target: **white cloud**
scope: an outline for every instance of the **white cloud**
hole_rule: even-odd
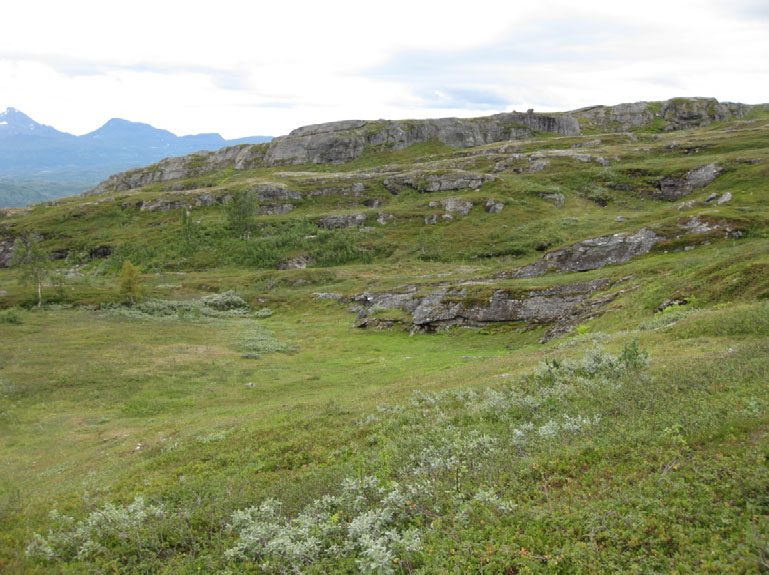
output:
[[[75,133],[91,131],[113,116],[146,122],[182,134],[217,130],[227,137],[284,133],[302,124],[350,118],[412,117],[483,114],[515,108],[562,110],[593,104],[695,95],[750,102],[763,101],[769,73],[769,18],[763,4],[755,0],[647,2],[642,5],[603,1],[522,3],[480,0],[474,2],[393,0],[380,6],[348,1],[264,3],[225,0],[215,3],[137,0],[120,4],[74,0],[67,2],[14,3],[4,8],[4,24],[0,44],[0,108],[15,106],[41,122]]]

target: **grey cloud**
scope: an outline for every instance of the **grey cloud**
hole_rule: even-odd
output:
[[[0,53],[0,59],[15,61],[27,61],[45,64],[62,74],[71,78],[100,76],[116,71],[158,74],[163,75],[186,74],[198,74],[210,76],[215,84],[222,89],[239,91],[248,89],[247,75],[238,71],[192,65],[162,64],[150,62],[138,62],[127,64],[116,62],[77,59],[64,57],[56,54],[38,54],[14,52],[12,53]]]
[[[595,21],[555,19],[512,30],[502,39],[492,44],[472,49],[444,52],[424,50],[401,52],[384,64],[365,72],[366,76],[401,82],[410,86],[416,96],[422,98],[427,106],[462,109],[503,109],[513,103],[500,93],[519,93],[526,88],[516,83],[516,71],[553,65],[578,67],[599,61],[615,64],[626,56],[606,48],[615,40],[640,32],[632,27]],[[472,85],[499,86],[499,90],[479,90],[465,88]]]
[[[439,90],[418,90],[416,95],[422,99],[426,107],[433,108],[460,109],[495,110],[506,107],[510,104],[509,99],[492,91],[476,90],[460,88],[447,87]]]

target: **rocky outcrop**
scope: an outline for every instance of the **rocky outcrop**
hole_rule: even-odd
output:
[[[211,206],[217,204],[227,203],[231,198],[231,194],[216,194],[206,192],[202,193],[189,193],[182,195],[175,195],[158,197],[154,199],[136,202],[127,202],[120,204],[123,210],[135,207],[144,212],[167,212],[172,210],[187,209],[194,207]]]
[[[256,184],[250,190],[255,193],[260,202],[270,202],[289,201],[302,200],[302,195],[298,192],[288,189],[286,185],[281,183],[275,183],[268,182]]]
[[[722,103],[712,98],[677,98],[662,102],[644,102],[628,103],[611,106],[596,106],[580,109],[569,113],[579,120],[582,130],[600,130],[606,132],[622,132],[655,126],[665,130],[674,130],[706,126],[713,122],[741,118],[752,108],[748,105],[733,103]]]
[[[338,195],[345,196],[360,197],[367,187],[361,182],[354,182],[352,185],[348,186],[322,187],[311,191],[307,194],[314,197],[317,196],[329,196]]]
[[[424,221],[426,225],[433,225],[438,223],[442,221],[452,221],[454,217],[450,214],[444,213],[446,214],[435,214],[429,215],[424,217]]]
[[[325,216],[318,219],[317,222],[319,226],[330,230],[332,229],[351,228],[360,227],[364,225],[366,221],[366,215],[362,213],[356,213],[358,214],[340,215],[335,215]]]
[[[231,167],[237,170],[251,169],[260,163],[266,150],[266,145],[243,145],[226,147],[214,152],[203,151],[185,156],[168,158],[150,166],[115,174],[83,195],[90,195],[108,192],[118,192],[138,188],[150,184],[200,176],[222,169]]]
[[[14,248],[16,240],[13,238],[6,239],[0,240],[0,268],[6,268],[10,267],[13,257],[14,252]]]
[[[588,239],[548,253],[541,259],[536,262],[509,272],[503,273],[501,277],[516,278],[532,278],[540,276],[552,271],[561,273],[568,272],[579,272],[603,268],[607,265],[623,264],[635,257],[648,253],[655,244],[666,238],[650,230],[644,228],[633,234],[622,233]]]
[[[292,211],[297,208],[294,204],[288,203],[284,203],[280,204],[271,204],[265,205],[263,204],[259,206],[259,213],[262,215],[281,215]]]
[[[564,135],[577,135],[581,132],[577,121],[566,114],[553,116],[529,113],[514,112],[473,119],[444,118],[440,119],[397,121],[343,121],[302,127],[272,141],[265,156],[265,162],[270,165],[285,163],[297,164],[340,163],[351,161],[361,156],[366,149],[383,147],[398,150],[429,140],[436,140],[453,147],[470,147],[533,136],[535,132],[546,132]]]
[[[487,174],[480,174],[459,170],[454,170],[438,173],[434,173],[419,171],[394,175],[387,178],[383,181],[385,188],[396,195],[407,189],[412,189],[422,193],[427,193],[471,189],[477,189],[486,182],[494,181],[494,177]]]
[[[124,191],[155,183],[197,177],[226,168],[241,170],[262,165],[340,163],[351,161],[361,156],[366,149],[383,149],[400,150],[417,143],[436,140],[453,147],[470,147],[533,137],[538,131],[568,136],[579,135],[583,129],[617,132],[653,127],[670,130],[707,125],[712,122],[742,117],[753,107],[743,104],[721,103],[713,99],[698,98],[592,107],[555,115],[513,112],[472,119],[444,118],[440,119],[394,121],[341,121],[298,128],[286,136],[276,138],[269,144],[230,146],[215,152],[199,152],[183,157],[169,158],[150,166],[113,175],[86,194]],[[514,155],[497,163],[494,170],[502,171],[514,166],[514,171],[521,171],[520,157]],[[574,153],[569,156],[578,161],[607,162],[599,156]],[[546,168],[549,160],[531,158],[529,169],[535,172]]]
[[[310,254],[299,254],[281,262],[276,265],[278,270],[301,269],[305,269],[309,265],[313,265],[314,260]]]
[[[723,173],[723,168],[717,164],[713,163],[692,170],[682,177],[664,177],[657,184],[658,190],[646,193],[656,199],[668,201],[676,201],[698,189],[705,187],[714,181],[717,177]]]
[[[429,207],[433,208],[440,207],[450,213],[456,213],[464,216],[468,215],[473,206],[473,203],[468,201],[454,198],[429,202]]]
[[[571,150],[557,150],[546,150],[532,153],[529,157],[532,166],[531,171],[537,171],[533,169],[534,164],[541,163],[547,164],[547,158],[568,158],[583,163],[595,163],[604,167],[610,166],[608,160],[601,156],[578,152]]]
[[[614,298],[605,296],[599,304],[587,305],[594,293],[604,289],[612,283],[607,278],[530,290],[517,291],[508,289],[496,289],[485,295],[474,294],[466,286],[444,286],[424,294],[416,285],[403,286],[396,291],[365,293],[353,298],[354,308],[359,314],[358,327],[369,326],[368,316],[375,312],[386,321],[387,309],[399,310],[411,315],[414,331],[428,332],[458,325],[481,326],[492,323],[517,322],[560,325],[569,322],[573,323],[575,317],[582,317],[580,309],[595,310]]]

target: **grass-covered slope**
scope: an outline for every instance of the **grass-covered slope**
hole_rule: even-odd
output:
[[[0,571],[11,573],[756,573],[769,571],[769,347],[769,211],[769,120],[757,116],[685,131],[553,136],[458,150],[433,141],[400,150],[370,149],[352,163],[334,165],[223,167],[188,178],[16,210],[0,220],[0,257],[23,235],[57,258],[43,288],[44,307],[18,268],[0,268],[0,461]],[[589,267],[582,256],[614,234],[625,239],[643,229],[654,242],[649,250]],[[248,241],[228,226],[228,198],[244,190],[258,195],[260,212]],[[133,307],[122,302],[119,271],[126,260],[141,267],[143,295]],[[523,303],[551,312],[556,296],[567,317],[479,321]],[[433,306],[435,334],[415,329],[414,301]],[[572,264],[583,271],[515,272],[540,261]],[[577,308],[568,307],[577,285],[599,286]]]

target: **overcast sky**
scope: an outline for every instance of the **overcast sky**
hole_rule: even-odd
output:
[[[77,135],[92,131],[114,116],[144,122],[180,135],[216,131],[228,138],[252,135],[280,135],[302,125],[344,119],[410,118],[483,115],[512,110],[562,111],[590,105],[665,99],[678,96],[711,96],[723,101],[769,102],[769,0],[648,0],[641,2],[574,0],[497,1],[487,0],[389,0],[379,3],[335,1],[134,0],[123,2],[72,0],[41,1],[5,2],[0,14],[0,111],[14,106],[40,122]]]

